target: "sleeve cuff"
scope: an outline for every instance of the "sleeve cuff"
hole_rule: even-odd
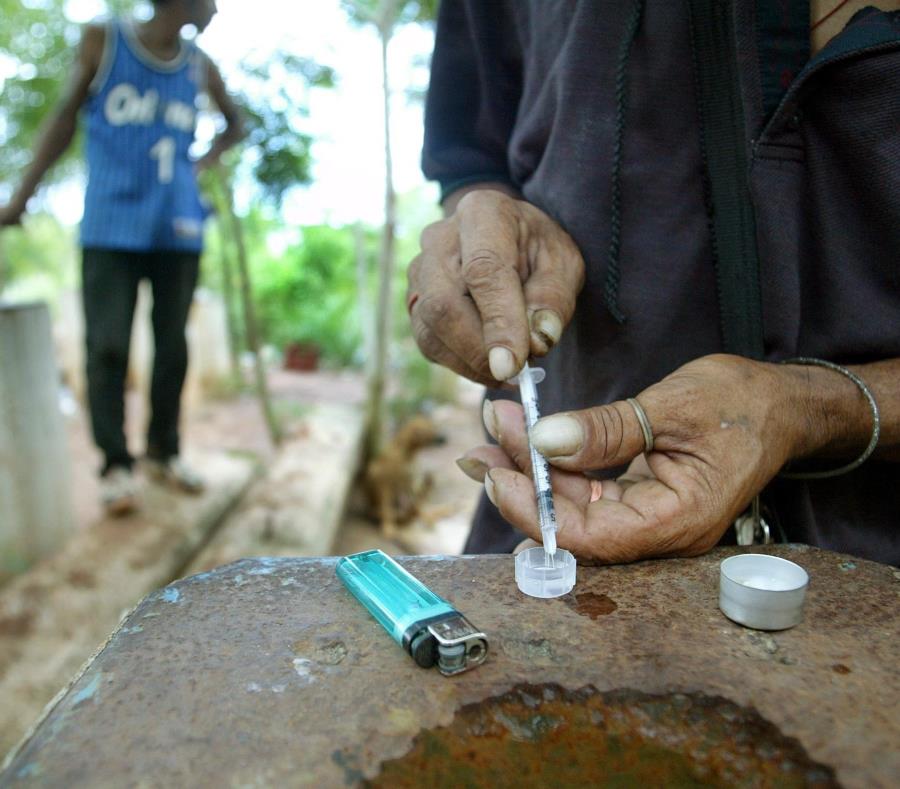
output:
[[[518,187],[511,179],[507,173],[479,173],[468,176],[449,179],[439,179],[441,193],[439,202],[442,204],[452,193],[463,187],[482,182],[486,183],[490,182],[507,184],[511,189],[518,189]]]

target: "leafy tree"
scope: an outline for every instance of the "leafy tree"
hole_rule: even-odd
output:
[[[245,60],[242,68],[245,84],[238,99],[247,116],[248,136],[246,142],[254,181],[260,189],[263,200],[279,206],[286,192],[291,188],[309,183],[311,163],[310,148],[313,138],[303,130],[303,120],[308,117],[308,91],[315,87],[333,88],[335,78],[334,69],[284,51],[277,51],[256,63]]]
[[[0,204],[8,198],[21,171],[27,166],[38,130],[60,94],[80,33],[78,26],[68,21],[62,11],[63,0],[24,3],[19,0],[0,0],[0,106]],[[0,292],[8,283],[27,276],[58,287],[64,284],[71,267],[73,252],[71,236],[51,217],[41,217],[39,221],[30,223],[31,232],[27,234],[18,229],[6,230],[0,239]],[[78,168],[74,146],[48,177],[56,180],[71,176]]]
[[[36,298],[53,300],[60,289],[73,286],[76,278],[77,262],[75,251],[75,233],[72,228],[63,226],[53,217],[47,214],[41,214],[30,218],[27,233],[18,228],[7,230],[0,235],[0,294],[8,283],[15,283],[17,287],[11,294],[13,298],[29,300]]]
[[[8,185],[28,163],[37,132],[48,113],[57,101],[64,86],[81,34],[80,26],[66,18],[64,0],[0,0],[0,88],[0,184]],[[62,180],[77,172],[80,145],[75,143],[44,182]],[[133,0],[106,0],[109,10],[118,13],[132,6]]]
[[[63,12],[64,0],[43,0],[39,2],[23,3],[18,0],[0,0],[0,17],[5,21],[0,27],[0,62],[4,71],[0,96],[0,182],[8,183],[27,165],[38,128],[59,96],[80,35],[78,26],[67,20]],[[69,155],[64,162],[70,165],[73,157]],[[59,174],[68,174],[64,166]]]
[[[368,405],[369,409],[367,447],[370,455],[376,454],[384,441],[385,421],[385,395],[394,275],[396,223],[396,195],[394,185],[390,126],[391,81],[388,66],[388,49],[395,31],[402,24],[429,22],[435,18],[438,0],[341,0],[351,19],[358,24],[371,24],[376,28],[381,42],[381,62],[383,93],[383,116],[385,143],[385,216],[379,265],[374,352],[375,358],[370,370]]]
[[[0,184],[9,184],[28,163],[38,130],[60,96],[80,38],[80,26],[65,17],[65,0],[0,0],[0,82]],[[310,87],[330,87],[335,79],[333,70],[287,52],[279,51],[253,63],[248,59],[243,69],[245,89],[241,91],[240,100],[247,114],[252,177],[261,189],[263,198],[279,205],[285,192],[295,185],[309,183],[311,137],[303,131],[302,120],[306,115],[306,93]],[[76,141],[44,183],[66,179],[82,169],[80,162],[80,142]],[[111,13],[123,13],[135,5],[134,0],[106,0]]]
[[[225,164],[214,169],[205,180],[219,215],[221,279],[230,336],[235,337],[237,333],[233,316],[236,312],[229,295],[235,291],[240,295],[246,346],[254,355],[256,390],[273,443],[280,443],[282,433],[271,404],[260,348],[261,339],[251,271],[253,267],[248,249],[245,230],[234,203],[234,181],[242,153],[249,151],[255,180],[263,201],[279,206],[288,189],[311,182],[310,136],[302,132],[300,121],[306,114],[306,92],[313,86],[329,86],[334,83],[332,71],[309,60],[280,51],[255,65],[245,60],[243,75],[247,84],[241,101],[248,118],[248,139],[238,152],[232,152]],[[232,256],[236,260],[239,288],[232,287]]]
[[[358,24],[375,24],[378,28],[379,34],[390,39],[397,27],[412,23],[432,23],[436,17],[439,0],[341,0],[351,19]]]
[[[261,332],[265,339],[281,349],[294,342],[314,342],[321,350],[326,361],[343,366],[356,362],[361,339],[361,328],[356,303],[354,243],[352,229],[326,226],[310,226],[302,229],[301,239],[278,256],[260,255],[254,266],[254,290]]]

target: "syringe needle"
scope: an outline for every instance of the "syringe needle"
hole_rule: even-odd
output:
[[[576,559],[569,551],[562,549],[557,550],[556,539],[557,526],[548,465],[544,457],[535,449],[532,439],[532,431],[539,417],[538,400],[536,386],[546,375],[542,368],[532,368],[526,363],[516,379],[519,385],[521,401],[524,409],[532,471],[538,507],[539,523],[543,540],[543,549],[536,547],[521,551],[516,557],[516,582],[520,590],[526,594],[542,598],[558,597],[570,592],[574,586],[576,578]]]
[[[552,567],[552,557],[557,553],[556,534],[557,527],[548,465],[546,460],[534,447],[532,440],[532,430],[540,415],[536,385],[543,378],[544,372],[541,368],[530,368],[527,361],[518,377],[521,401],[524,408],[530,456],[538,507],[539,521],[545,552]]]

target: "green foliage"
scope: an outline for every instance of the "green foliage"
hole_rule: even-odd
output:
[[[357,24],[373,24],[378,28],[381,35],[390,38],[393,29],[404,24],[433,22],[436,17],[439,0],[342,0],[342,4],[351,20]]]
[[[433,404],[453,399],[447,392],[446,373],[422,356],[413,338],[411,326],[406,307],[407,271],[409,264],[420,251],[419,237],[424,227],[440,217],[435,186],[428,185],[398,196],[397,211],[398,216],[396,245],[397,264],[394,272],[392,315],[392,339],[391,364],[393,377],[402,384],[392,394],[390,405],[392,419],[397,423]]]
[[[65,16],[66,0],[0,0],[0,133],[0,183],[5,183],[16,177],[28,162],[38,130],[64,89],[81,35],[80,27]],[[80,145],[73,146],[45,181],[61,180],[71,175],[76,168]],[[120,13],[133,5],[132,0],[106,0],[110,12]]]
[[[63,226],[54,218],[46,214],[28,217],[25,228],[7,228],[0,236],[0,292],[10,283],[14,283],[14,289],[5,292],[7,297],[17,300],[44,299],[52,302],[60,289],[76,284],[79,264],[75,241],[76,230]]]
[[[249,150],[253,177],[264,198],[279,207],[285,193],[292,187],[310,183],[311,158],[310,149],[313,140],[302,128],[307,115],[308,91],[314,87],[332,87],[335,79],[334,71],[313,61],[280,50],[273,53],[268,53],[263,61],[256,63],[245,61],[242,69],[245,84],[238,99],[245,112],[248,129],[246,145]]]
[[[66,0],[0,0],[0,118],[0,201],[4,198],[2,186],[9,192],[16,178],[30,160],[39,129],[60,97],[80,39],[80,27],[65,16]],[[335,78],[333,70],[287,52],[276,51],[257,64],[244,66],[245,86],[239,98],[247,113],[249,160],[253,178],[261,190],[263,198],[279,205],[285,192],[294,186],[309,183],[311,137],[303,131],[307,91],[312,87],[332,87]],[[63,180],[82,169],[79,159],[80,139],[76,141],[45,180],[45,184]],[[134,0],[106,0],[107,7],[111,13],[123,13],[135,5]]]
[[[255,210],[244,219],[255,301],[263,340],[280,348],[291,342],[313,342],[320,348],[326,363],[340,365],[360,363],[362,333],[370,328],[361,325],[353,229],[312,226],[297,232]],[[241,182],[249,169],[258,197],[276,208],[291,188],[311,182],[311,137],[306,131],[309,90],[316,87],[331,88],[337,77],[331,68],[280,50],[263,56],[246,55],[241,73],[228,79],[248,117],[248,141],[229,158],[232,172]],[[61,93],[80,38],[80,28],[65,17],[66,0],[0,0],[0,202],[4,197],[1,188],[15,180],[29,159],[39,128]],[[12,280],[18,293],[44,296],[77,281],[78,264],[74,230],[63,228],[50,216],[36,215],[26,219],[26,228],[6,230],[0,238],[0,287]],[[410,404],[434,397],[434,370],[419,353],[412,340],[404,303],[406,265],[417,252],[419,230],[437,216],[433,195],[424,190],[401,198],[398,206],[397,261],[394,280],[392,373],[402,384]],[[395,27],[411,23],[429,23],[435,17],[438,0],[343,0],[352,22],[374,25],[389,38]],[[236,253],[215,231],[208,235],[204,264],[204,284],[221,291],[220,255]],[[370,229],[366,234],[367,269],[365,301],[374,305],[378,232]],[[47,180],[47,184],[67,178],[80,170],[77,143]],[[111,12],[120,13],[134,6],[134,0],[106,0]],[[271,242],[290,234],[296,237],[285,246]]]
[[[338,365],[348,365],[358,360],[361,332],[357,303],[354,244],[352,231],[323,225],[303,228],[300,242],[290,246],[280,255],[266,254],[252,255],[253,265],[254,293],[261,333],[265,340],[281,349],[294,342],[312,343],[319,347],[325,361]],[[253,248],[259,250],[257,243],[253,242]]]
[[[0,182],[7,182],[16,176],[30,160],[30,151],[40,124],[60,95],[80,34],[78,26],[67,20],[64,13],[64,0],[42,0],[24,3],[19,0],[0,0],[0,70]],[[71,172],[64,166],[55,173],[60,176]],[[71,166],[71,156],[65,161]]]
[[[263,341],[283,350],[289,343],[308,342],[320,347],[325,363],[339,366],[359,364],[362,360],[362,335],[370,328],[363,326],[359,303],[374,304],[376,258],[379,244],[378,229],[364,231],[366,293],[360,299],[356,260],[356,244],[353,227],[314,226],[295,231],[257,207],[242,220],[253,282],[254,301]],[[423,226],[439,217],[433,187],[424,187],[399,197],[398,210],[397,267],[394,274],[393,335],[395,344],[394,361],[398,377],[410,388],[409,396],[414,402],[434,398],[431,368],[414,345],[405,306],[406,266],[418,251],[418,238]],[[233,264],[235,252],[218,231],[207,235],[201,272],[204,286],[222,292],[221,255],[230,255]]]

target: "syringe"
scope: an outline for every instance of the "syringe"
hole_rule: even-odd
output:
[[[540,368],[531,368],[526,362],[516,379],[519,385],[521,401],[524,409],[530,456],[539,515],[539,523],[542,535],[545,554],[550,568],[554,565],[553,558],[557,551],[556,540],[557,526],[548,463],[540,452],[535,449],[531,437],[533,428],[540,416],[536,385],[544,379],[546,373]]]

